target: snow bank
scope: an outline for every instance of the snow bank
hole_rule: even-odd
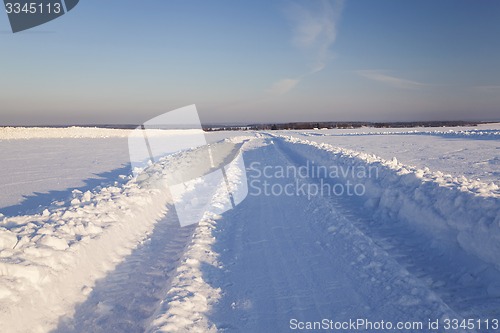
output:
[[[0,140],[39,139],[43,138],[47,139],[60,138],[128,138],[132,131],[133,130],[117,129],[82,127],[73,126],[73,127],[60,128],[42,127],[0,127]],[[178,135],[187,134],[191,134],[194,132],[204,132],[196,129],[176,130],[160,130],[148,129],[148,136]],[[136,135],[142,135],[140,132]]]
[[[282,137],[289,143],[293,144],[293,149],[309,160],[322,161],[343,166],[364,168],[375,167],[378,171],[377,177],[357,178],[348,174],[343,181],[364,184],[366,192],[363,198],[365,206],[370,209],[379,217],[405,221],[409,224],[432,235],[437,242],[456,242],[468,253],[500,269],[500,201],[500,188],[493,183],[487,184],[477,181],[468,180],[464,177],[456,177],[438,172],[432,172],[428,169],[419,169],[400,164],[395,157],[389,161],[373,155],[335,147],[329,144],[317,143],[291,137]]]
[[[71,203],[57,203],[37,215],[3,218],[0,223],[0,321],[3,327],[8,327],[9,332],[44,332],[55,326],[58,317],[67,314],[76,302],[83,301],[91,291],[95,281],[102,277],[127,255],[152,229],[154,225],[165,213],[165,207],[169,199],[168,192],[158,188],[142,188],[133,179],[127,183],[86,192],[74,191]]]

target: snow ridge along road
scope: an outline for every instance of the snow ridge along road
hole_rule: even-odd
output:
[[[243,137],[226,140],[242,148],[247,168],[249,196],[232,210],[221,213],[229,201],[225,184],[219,188],[210,207],[198,225],[182,229],[176,226],[168,190],[163,185],[167,169],[173,167],[185,171],[196,165],[197,150],[176,154],[150,166],[142,178],[121,180],[110,186],[83,193],[76,192],[71,200],[54,204],[39,214],[4,218],[0,223],[0,321],[8,332],[46,332],[57,327],[57,332],[144,332],[290,332],[290,321],[317,321],[326,318],[338,321],[361,318],[378,321],[423,323],[424,329],[406,330],[424,332],[428,319],[461,318],[494,318],[500,316],[499,230],[500,226],[499,195],[497,186],[409,167],[392,160],[388,161],[375,156],[294,138],[257,132],[256,138]],[[295,186],[360,184],[367,191],[358,196],[323,194],[266,195],[262,190],[265,180],[279,189],[291,184]],[[321,166],[376,171],[372,178],[348,173],[334,177],[313,175]],[[267,177],[263,170],[307,168],[307,174]],[[231,189],[247,185],[241,183],[241,168],[229,168],[227,176]]]

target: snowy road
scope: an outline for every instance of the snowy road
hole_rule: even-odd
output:
[[[216,240],[209,249],[218,259],[200,264],[203,278],[212,289],[222,291],[209,308],[196,308],[196,303],[189,302],[183,307],[203,315],[204,321],[199,321],[183,312],[183,316],[176,316],[178,312],[169,310],[168,301],[174,298],[177,302],[171,306],[179,309],[178,299],[171,295],[163,306],[164,312],[157,317],[169,325],[153,325],[152,330],[187,332],[225,331],[230,332],[288,332],[299,324],[327,319],[340,322],[362,318],[374,322],[390,322],[394,324],[427,325],[429,319],[461,318],[498,318],[500,306],[497,291],[500,274],[494,267],[481,261],[460,247],[456,239],[444,240],[439,238],[454,236],[439,232],[434,234],[405,222],[403,218],[375,217],[374,209],[362,207],[362,199],[342,196],[307,197],[298,195],[269,195],[255,190],[267,180],[277,189],[294,183],[296,179],[285,177],[266,177],[264,170],[280,170],[299,167],[312,160],[322,164],[321,152],[279,139],[268,138],[262,141],[262,146],[248,150],[244,157],[248,165],[255,165],[248,170],[250,194],[242,204],[217,219],[211,234]],[[428,328],[414,326],[406,331],[432,332]],[[300,183],[311,183],[310,177],[306,177]],[[422,213],[430,207],[422,206]]]
[[[234,189],[248,181],[248,197],[233,209],[219,215],[219,208],[227,204],[226,187],[221,186],[200,224],[180,228],[168,191],[160,183],[166,169],[195,170],[199,156],[197,150],[170,157],[149,169],[146,181],[131,179],[89,192],[74,192],[71,200],[51,205],[41,213],[3,218],[0,231],[0,323],[7,325],[4,332],[290,332],[308,323],[329,320],[338,323],[361,319],[377,324],[383,321],[394,326],[381,331],[415,332],[462,331],[428,328],[428,321],[469,318],[494,320],[500,318],[500,209],[498,187],[406,166],[398,162],[321,143],[268,133],[259,133],[254,137],[234,138],[219,144],[222,152],[241,145],[246,166],[246,179],[242,177],[242,170],[228,168],[226,185]],[[362,186],[363,193],[346,194],[350,184]],[[333,189],[346,191],[340,194]]]
[[[224,269],[218,272],[217,287],[225,290],[225,294],[209,316],[219,329],[237,332],[284,332],[290,329],[290,320],[306,321],[320,321],[325,318],[337,321],[364,318],[374,321],[424,321],[433,316],[439,318],[446,314],[457,317],[444,303],[358,230],[336,210],[328,198],[316,198],[310,201],[306,197],[292,196],[267,196],[263,194],[256,196],[250,196],[243,204],[220,220],[216,232],[218,241],[213,248],[221,254],[220,259]],[[248,154],[248,160],[261,162],[268,167],[279,167],[291,165],[290,158],[275,143]],[[284,186],[293,179],[282,178],[277,184]]]

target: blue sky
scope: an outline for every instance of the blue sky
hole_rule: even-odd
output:
[[[443,120],[500,120],[500,1],[472,0],[420,0],[416,1],[374,0],[235,1],[231,0],[146,0],[138,2],[119,0],[82,0],[76,8],[57,20],[25,32],[11,34],[6,14],[0,16],[0,124],[56,124],[141,123],[159,114],[187,105],[196,104],[203,122],[264,122],[357,120],[368,121]]]

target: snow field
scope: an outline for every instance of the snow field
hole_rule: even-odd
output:
[[[212,145],[211,162],[206,160],[206,146],[172,155],[148,167],[138,177],[120,176],[114,183],[87,191],[74,190],[70,199],[57,201],[35,214],[16,216],[0,216],[0,322],[11,332],[46,332],[58,327],[58,332],[113,331],[131,321],[138,321],[129,327],[135,332],[287,331],[290,318],[306,321],[334,316],[337,321],[357,318],[398,321],[455,318],[492,318],[499,315],[500,275],[500,187],[496,184],[400,163],[399,158],[387,159],[369,153],[321,142],[323,136],[260,132],[253,136],[237,136]],[[236,150],[241,150],[247,167],[255,160],[263,166],[302,166],[312,161],[318,166],[335,166],[346,169],[374,169],[374,177],[358,177],[350,173],[327,181],[331,184],[359,183],[367,191],[361,196],[256,196],[238,197],[238,191],[247,186],[241,164],[232,163],[226,167],[226,181],[207,185],[201,179],[189,180],[221,168],[231,160]],[[198,208],[199,190],[205,188],[212,201],[201,209],[202,217],[199,223],[187,233],[172,229],[172,244],[163,248],[159,239],[150,250],[147,243],[156,234],[167,235],[172,227],[174,212],[172,204],[185,202]],[[133,276],[127,271],[137,266],[149,269],[140,289],[129,291],[123,276]],[[127,298],[129,292],[134,292],[134,301],[124,307],[123,321],[119,320],[116,307],[125,302],[106,298]],[[173,199],[167,184],[186,181],[184,190]],[[298,177],[301,184],[317,183],[316,177]],[[138,282],[144,278],[137,271],[131,279]],[[273,179],[281,187],[290,179]],[[110,280],[117,266],[119,276]],[[108,291],[115,288],[114,282],[125,289]],[[232,209],[231,194],[238,205]],[[170,265],[160,264],[172,256]],[[134,312],[138,305],[141,309],[140,317]],[[103,287],[95,291],[100,280]]]
[[[464,176],[469,179],[487,183],[493,183],[500,187],[500,178],[499,135],[481,135],[481,133],[489,133],[500,132],[500,125],[491,123],[488,127],[484,125],[473,128],[456,128],[444,129],[439,131],[426,129],[412,131],[407,129],[384,129],[383,133],[375,129],[363,128],[359,129],[329,130],[298,132],[293,131],[280,133],[284,135],[289,135],[311,141],[330,144],[334,146],[375,155],[387,160],[397,157],[398,161],[406,165],[422,169],[428,168],[433,171],[438,171],[458,177]],[[460,133],[470,133],[464,136]]]

